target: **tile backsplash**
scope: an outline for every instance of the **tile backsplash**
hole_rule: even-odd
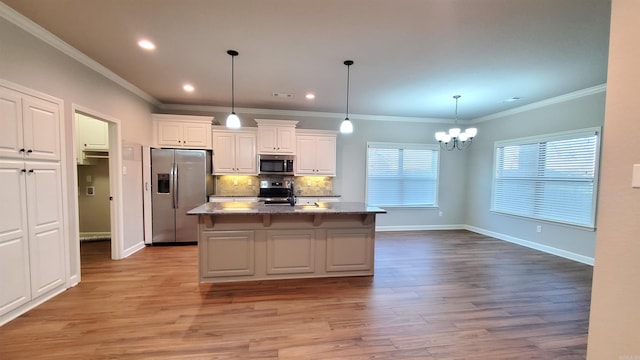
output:
[[[251,176],[219,175],[215,177],[215,195],[224,196],[258,196],[260,185],[260,176]],[[295,191],[297,196],[327,196],[336,195],[333,191],[333,178],[320,176],[294,176],[295,186]]]

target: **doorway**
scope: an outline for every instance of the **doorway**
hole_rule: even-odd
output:
[[[81,248],[88,242],[111,242],[111,209],[110,198],[111,194],[109,172],[109,150],[110,146],[109,139],[109,123],[87,114],[76,111],[75,115],[77,140],[76,163],[78,191],[78,223],[80,244]]]

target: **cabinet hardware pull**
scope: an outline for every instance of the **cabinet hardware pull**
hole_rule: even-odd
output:
[[[26,169],[22,169],[21,171],[22,173],[26,173]]]
[[[34,152],[32,151],[34,150],[31,149],[27,150],[27,152],[28,154]]]
[[[23,149],[22,147],[19,151],[20,153],[24,153],[25,151],[24,147]]]
[[[32,173],[34,172],[34,169],[31,169],[27,172]]]

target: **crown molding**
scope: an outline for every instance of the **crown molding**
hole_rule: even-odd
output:
[[[56,36],[0,1],[0,16],[32,35],[98,73],[153,105],[160,107],[161,103],[153,97],[108,69]]]
[[[258,115],[297,117],[325,118],[340,119],[345,115],[342,113],[320,112],[292,110],[252,108],[241,108],[235,107],[236,113],[242,113]],[[447,119],[410,117],[358,114],[349,114],[350,120],[385,121],[395,121],[425,123],[450,123],[454,120]],[[163,111],[188,111],[207,112],[220,112],[224,113],[229,112],[229,107],[201,105],[175,104],[160,104],[159,109]]]
[[[469,123],[474,124],[488,121],[525,112],[559,103],[561,103],[587,96],[603,92],[605,92],[607,84],[606,83],[573,92],[526,105],[500,112],[477,118],[470,121]]]

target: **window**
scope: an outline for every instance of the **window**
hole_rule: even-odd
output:
[[[595,228],[595,213],[596,207],[600,128],[591,128],[583,130],[539,137],[496,142],[492,202],[491,211],[574,225]]]
[[[438,165],[439,153],[439,147],[435,145],[407,144],[377,143],[367,143],[367,204],[375,206],[422,206],[429,207],[437,205]]]

